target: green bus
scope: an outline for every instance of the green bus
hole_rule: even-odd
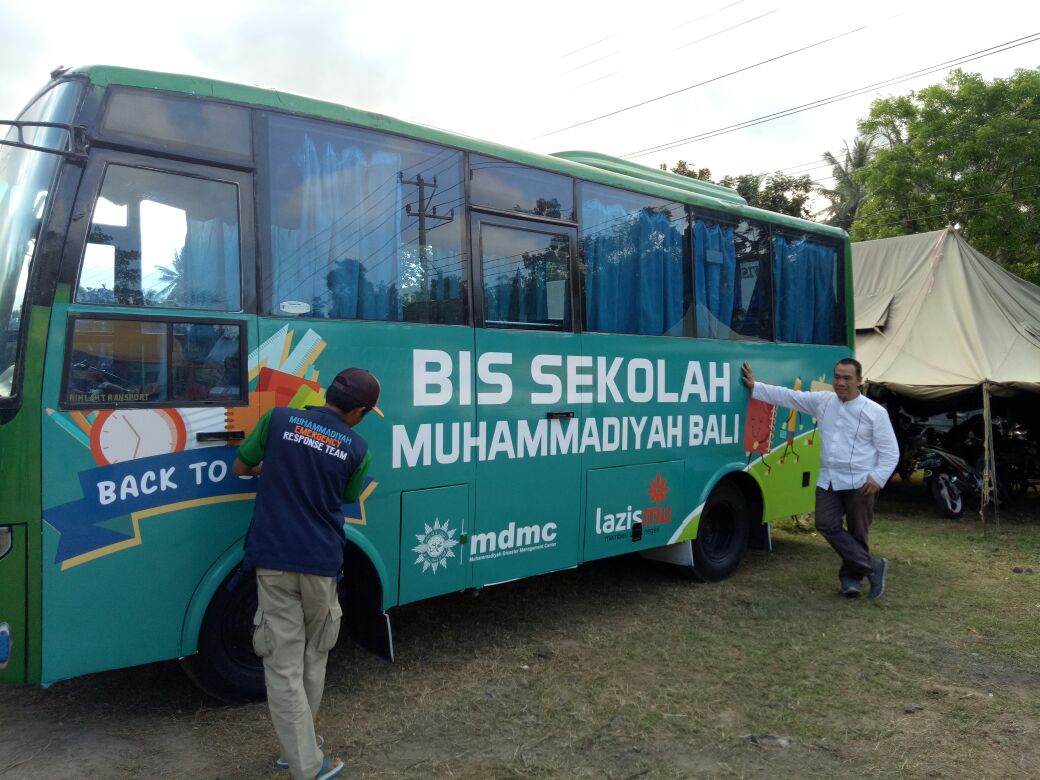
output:
[[[262,693],[262,669],[250,646],[256,584],[239,566],[256,483],[230,473],[236,445],[270,407],[322,404],[325,384],[344,366],[364,366],[382,380],[384,416],[365,423],[374,460],[359,504],[343,507],[347,554],[341,594],[350,634],[367,648],[392,658],[390,607],[576,566],[585,561],[637,552],[713,581],[733,573],[749,545],[769,545],[769,520],[811,509],[819,459],[812,421],[749,402],[739,368],[748,359],[764,380],[795,387],[823,382],[852,345],[850,248],[844,231],[756,209],[726,188],[590,152],[529,153],[322,101],[221,81],[104,66],[56,71],[16,120],[4,121],[0,153],[0,322],[6,323],[0,372],[0,682],[46,684],[80,675],[178,657],[202,688],[229,699]]]

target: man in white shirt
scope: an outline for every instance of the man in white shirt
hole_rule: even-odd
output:
[[[849,597],[860,596],[862,577],[869,578],[871,599],[879,597],[884,591],[888,560],[872,558],[869,551],[868,536],[876,496],[894,472],[899,459],[898,444],[886,409],[860,393],[862,367],[858,361],[848,358],[838,361],[834,369],[833,392],[807,392],[756,382],[750,364],[743,363],[743,383],[751,390],[753,398],[778,406],[795,409],[816,418],[821,447],[821,466],[816,488],[815,526],[842,558],[839,576],[842,592]]]

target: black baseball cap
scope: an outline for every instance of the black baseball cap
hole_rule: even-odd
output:
[[[352,367],[339,372],[334,379],[331,386],[336,388],[348,396],[360,406],[373,411],[380,416],[384,416],[382,411],[377,406],[381,390],[380,382],[368,371],[361,368]]]

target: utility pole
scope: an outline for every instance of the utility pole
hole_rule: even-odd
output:
[[[454,217],[454,209],[447,215],[438,215],[436,205],[430,211],[428,207],[437,187],[437,178],[433,178],[432,182],[427,182],[420,173],[413,179],[405,179],[403,172],[399,172],[399,180],[402,185],[418,187],[418,208],[413,211],[412,204],[406,204],[405,210],[407,215],[418,218],[420,253],[420,263],[423,275],[424,287],[428,285],[429,273],[429,262],[426,237],[427,231],[427,221],[431,220],[442,223],[452,221]],[[428,295],[429,289],[423,290]]]

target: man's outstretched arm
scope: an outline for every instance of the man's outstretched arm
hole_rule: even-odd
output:
[[[815,393],[800,391],[756,381],[750,364],[745,362],[742,367],[742,382],[750,390],[753,398],[778,406],[795,409],[803,413],[819,417],[830,395],[826,393]]]

